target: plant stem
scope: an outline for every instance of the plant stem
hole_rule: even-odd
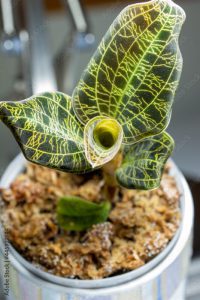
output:
[[[120,150],[115,157],[114,158],[114,159],[109,162],[102,167],[103,175],[105,183],[104,187],[104,191],[105,199],[110,201],[113,202],[115,201],[116,195],[118,188],[118,183],[116,179],[115,172],[117,168],[121,165],[122,161],[122,153]]]

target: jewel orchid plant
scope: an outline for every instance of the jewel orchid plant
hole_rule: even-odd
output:
[[[122,155],[122,162],[115,172],[118,183],[122,186],[129,189],[153,189],[159,186],[164,165],[173,150],[174,144],[172,137],[164,131],[169,124],[174,96],[179,82],[182,68],[182,58],[178,44],[178,40],[181,28],[185,18],[185,12],[171,0],[152,0],[144,3],[131,4],[122,11],[110,27],[90,61],[74,91],[71,97],[60,92],[46,92],[18,102],[0,102],[0,119],[11,129],[27,160],[37,164],[67,172],[80,173],[86,173],[102,167],[113,159],[120,151]],[[109,207],[107,201],[99,206],[82,199],[65,197],[61,200],[58,212],[63,227],[74,229],[83,229],[82,225],[77,225],[78,218],[95,215],[99,218],[98,222],[106,218]],[[95,222],[92,217],[86,227]],[[66,218],[70,219],[71,223],[66,225]]]

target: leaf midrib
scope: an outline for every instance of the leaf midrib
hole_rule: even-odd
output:
[[[149,26],[148,25],[142,33],[138,35],[136,39],[135,39],[133,44],[128,48],[126,53],[125,53],[124,57],[127,57],[131,48],[133,47],[138,40],[149,28],[159,17],[159,13],[158,15],[155,19],[153,23],[152,22]],[[123,61],[122,59],[121,63],[119,63],[113,79],[112,85],[111,86],[111,90],[108,102],[109,104],[108,114],[110,115],[110,111],[111,99],[110,100],[114,86],[116,75],[117,77],[117,73],[123,62]],[[156,5],[149,10],[145,11],[145,14],[149,13],[151,11],[157,7],[161,5],[158,2],[157,5]],[[144,14],[143,13],[138,15],[137,15],[132,19],[134,20],[140,16]],[[164,8],[162,11],[163,12]],[[115,112],[116,114],[116,111]],[[116,115],[115,116],[116,118]]]
[[[97,69],[97,75],[99,74],[100,67],[106,54],[107,54],[107,50],[108,50],[111,44],[115,38],[118,33],[126,26],[135,19],[135,15],[133,19],[131,18],[128,22],[124,23],[124,25],[120,27],[112,37],[112,38],[105,49],[104,54],[102,56]],[[95,88],[95,95],[96,99],[98,99],[97,90],[98,81],[97,83],[98,75],[97,77],[96,75]],[[150,9],[145,12],[147,13],[153,10],[157,5],[154,6]],[[101,114],[99,104],[97,100],[97,107],[100,114]],[[149,6],[153,4],[150,3],[146,3],[145,5]],[[141,16],[142,15],[144,14],[142,13],[140,14],[138,14],[137,17]],[[157,1],[158,0],[154,1],[157,2]]]

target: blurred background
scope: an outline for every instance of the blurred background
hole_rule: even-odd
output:
[[[39,92],[56,88],[61,91],[70,94],[73,89],[89,59],[108,27],[123,7],[135,1],[105,0],[84,0],[80,1],[74,0],[33,0],[0,0],[1,7],[0,16],[0,100],[18,100]],[[180,46],[184,60],[184,67],[180,85],[177,94],[169,130],[176,142],[176,147],[173,158],[188,180],[194,197],[196,217],[195,218],[194,261],[191,267],[187,294],[189,300],[200,300],[200,244],[200,149],[200,35],[199,31],[200,25],[200,0],[177,0],[176,2],[186,10],[187,18],[180,40]],[[18,146],[6,127],[2,125],[0,129],[0,176],[4,171],[7,165],[20,151]]]

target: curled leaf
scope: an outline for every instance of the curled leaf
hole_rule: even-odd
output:
[[[0,102],[0,119],[11,129],[25,156],[29,161],[49,167],[59,169],[63,171],[80,173],[89,171],[92,169],[85,156],[84,143],[83,134],[84,136],[84,128],[77,119],[73,111],[70,97],[62,93],[57,92],[55,93],[44,93],[19,102]]]
[[[60,227],[67,230],[72,230],[79,231],[84,230],[91,227],[93,224],[102,223],[106,221],[108,217],[110,210],[111,206],[110,202],[103,202],[99,204],[94,203],[86,200],[79,197],[75,197],[64,197],[60,199],[57,208],[57,220]]]
[[[182,68],[182,58],[178,44],[178,39],[182,25],[185,19],[185,14],[183,10],[171,0],[154,0],[143,3],[135,4],[127,6],[115,20],[104,37],[73,93],[73,106],[77,116],[81,122],[86,124],[89,120],[97,116],[107,116],[115,119],[121,124],[124,134],[123,143],[134,143],[147,137],[155,135],[163,131],[167,126],[170,120],[172,104],[179,81]]]
[[[124,159],[120,168],[116,172],[116,176],[119,183],[123,186],[129,189],[142,189],[146,190],[153,189],[159,187],[164,166],[167,160],[171,154],[173,150],[174,146],[174,142],[171,136],[165,132],[156,136],[149,138],[130,146],[125,146],[124,151]]]
[[[88,122],[85,127],[84,134],[85,153],[88,161],[89,161],[93,168],[101,166],[113,159],[119,150],[121,146],[122,142],[123,134],[122,128],[116,120],[103,117],[96,117]]]

